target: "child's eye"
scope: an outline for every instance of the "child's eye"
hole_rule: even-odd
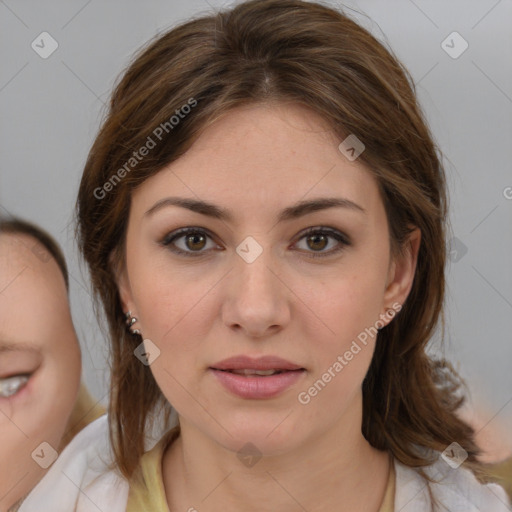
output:
[[[19,375],[6,378],[0,378],[0,397],[6,398],[11,396],[19,392],[26,384],[31,376],[25,375]]]

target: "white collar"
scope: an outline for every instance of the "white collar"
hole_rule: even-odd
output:
[[[39,512],[43,511],[62,512],[125,512],[128,498],[128,481],[116,470],[111,468],[113,457],[110,447],[108,430],[107,415],[103,415],[82,430],[63,451],[44,477],[24,500],[18,512]],[[444,505],[449,512],[510,512],[506,492],[496,484],[481,485],[470,471],[464,468],[452,469],[440,458],[433,464],[423,469],[433,479],[443,481],[430,484],[413,468],[403,465],[395,459],[394,464],[396,477],[395,490],[395,511],[406,512],[432,512],[431,496]]]

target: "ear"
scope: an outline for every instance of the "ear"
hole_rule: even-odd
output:
[[[134,305],[131,288],[126,269],[126,265],[113,251],[110,255],[109,260],[111,271],[113,272],[115,281],[117,285],[123,311],[126,312],[131,311],[134,315]]]
[[[403,254],[392,259],[389,270],[383,301],[386,310],[396,303],[401,305],[405,303],[413,284],[421,239],[421,233],[420,229],[416,227],[408,236],[403,248]]]

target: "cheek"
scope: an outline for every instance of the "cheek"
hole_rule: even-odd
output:
[[[76,401],[81,378],[81,358],[80,349],[71,322],[65,329],[62,325],[60,340],[48,354],[46,372],[43,385],[45,391],[41,401],[41,405],[38,409],[41,420],[41,425],[40,429],[44,428],[46,437],[53,440],[57,449]]]
[[[205,325],[215,309],[212,302],[219,276],[208,273],[176,266],[172,270],[169,263],[167,268],[160,268],[156,267],[152,270],[145,270],[138,274],[130,274],[131,286],[139,321],[139,325],[144,338],[149,338],[158,345],[179,345],[186,350],[188,346],[194,345],[194,334],[200,338],[201,324]]]
[[[212,309],[207,297],[202,298],[202,287],[189,285],[176,287],[163,280],[153,282],[145,289],[138,290],[136,304],[140,329],[145,341],[145,350],[151,353],[152,342],[159,349],[159,355],[151,365],[150,369],[159,387],[166,398],[177,409],[188,404],[191,396],[183,391],[182,385],[195,396],[192,386],[196,377],[195,372],[200,363],[204,341],[208,335],[207,309]]]
[[[19,428],[1,415],[5,420],[0,420],[0,429],[2,441],[0,444],[0,500],[6,499],[0,503],[13,503],[31,490],[42,476],[44,471],[34,460],[31,455],[32,452],[38,445],[33,443],[30,437],[26,438],[26,433],[21,432]]]
[[[81,374],[79,348],[70,344],[67,348],[53,353],[47,353],[43,362],[24,388],[14,395],[0,404],[0,409],[22,433],[24,448],[29,453],[42,442],[47,442],[57,451],[77,396]]]
[[[369,332],[375,334],[373,329],[381,311],[383,292],[383,279],[381,275],[368,270],[364,272],[354,272],[349,275],[333,278],[328,285],[322,287],[322,291],[314,293],[308,292],[307,306],[321,322],[306,322],[304,329],[310,327],[309,338],[318,340],[320,344],[324,346],[327,352],[347,350],[353,340],[358,338],[364,341],[366,332],[367,342],[372,342]]]
[[[159,356],[151,365],[150,369],[158,385],[167,399],[178,410],[186,410],[190,405],[190,394],[196,396],[201,392],[196,386],[199,381],[198,377],[205,371],[208,349],[207,341],[211,335],[212,326],[219,311],[218,296],[214,287],[219,278],[213,275],[200,277],[188,275],[186,271],[176,274],[163,270],[159,272],[147,272],[144,279],[131,279],[132,290],[138,314],[140,328],[144,339],[152,341],[158,348],[160,352]]]
[[[57,451],[76,398],[81,371],[76,371],[74,361],[68,358],[57,365],[50,361],[45,361],[37,373],[19,393],[8,399],[2,399],[0,405],[0,429],[2,442],[0,444],[0,497],[9,492],[9,500],[15,501],[25,494],[40,480],[46,470],[38,464],[37,454],[44,463],[44,457],[53,457],[50,449],[36,451],[36,455],[31,455],[44,441]]]
[[[383,283],[381,273],[373,271],[352,272],[346,276],[341,275],[330,281],[329,285],[324,287],[322,293],[308,294],[308,305],[321,319],[323,323],[305,321],[301,328],[308,341],[312,370],[311,377],[302,389],[297,401],[307,409],[303,411],[306,415],[313,413],[328,417],[335,410],[342,412],[360,390],[363,381],[371,362],[376,342],[379,314],[381,310]]]
[[[80,372],[72,371],[73,363],[69,361],[70,367],[55,364],[51,361],[46,361],[39,371],[18,395],[14,395],[7,406],[2,408],[8,412],[10,418],[28,438],[32,444],[38,444],[45,441],[57,449],[75,402],[79,386]]]

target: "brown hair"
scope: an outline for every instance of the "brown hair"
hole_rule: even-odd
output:
[[[10,217],[8,218],[0,218],[0,233],[19,234],[24,234],[32,237],[46,249],[54,259],[59,267],[64,279],[68,293],[69,293],[69,276],[66,261],[63,253],[57,241],[46,231],[32,223],[16,217]]]
[[[219,13],[194,19],[159,36],[138,54],[116,86],[111,99],[109,112],[88,156],[78,194],[77,207],[79,246],[88,265],[96,295],[102,302],[110,330],[112,375],[110,410],[110,434],[118,466],[127,478],[133,473],[144,450],[143,438],[147,421],[158,404],[170,410],[148,367],[141,364],[132,354],[142,338],[127,331],[112,267],[124,264],[124,244],[132,189],[185,153],[204,128],[236,106],[259,102],[293,102],[306,106],[324,118],[341,141],[352,133],[366,145],[360,158],[378,182],[388,218],[392,255],[399,255],[413,226],[419,227],[422,234],[415,277],[410,294],[399,315],[389,325],[381,329],[375,353],[363,385],[363,434],[374,447],[391,452],[399,461],[410,466],[425,466],[455,440],[467,451],[470,466],[478,452],[471,428],[454,414],[461,402],[459,377],[445,361],[434,361],[426,355],[426,347],[441,317],[444,335],[443,308],[445,285],[447,191],[441,159],[415,95],[415,86],[410,76],[393,54],[367,31],[342,13],[317,3],[294,0],[252,0]],[[159,141],[143,159],[130,161],[134,152],[150,139]],[[171,118],[188,104],[195,108],[175,124]],[[161,139],[155,136],[160,126]]]

